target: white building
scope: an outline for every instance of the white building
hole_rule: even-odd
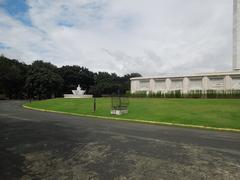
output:
[[[234,12],[233,16],[234,20],[233,31],[233,71],[229,72],[211,73],[204,73],[192,75],[172,76],[147,77],[131,78],[131,93],[135,93],[139,91],[155,92],[155,93],[160,91],[166,93],[172,91],[179,90],[183,93],[187,93],[193,90],[200,90],[204,91],[209,90],[240,90],[240,0],[234,0]]]
[[[193,90],[200,90],[204,91],[209,90],[240,90],[240,72],[234,72],[211,73],[205,74],[188,75],[180,76],[174,76],[148,77],[132,78],[131,81],[131,93],[136,93],[137,91],[158,92],[160,91],[165,93],[168,92],[177,90],[181,90],[183,93],[187,93]]]

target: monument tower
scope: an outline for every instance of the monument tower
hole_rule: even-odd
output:
[[[234,0],[233,4],[234,8],[233,13],[233,70],[236,71],[240,71],[240,0]]]

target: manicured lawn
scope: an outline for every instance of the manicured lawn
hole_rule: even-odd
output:
[[[130,99],[129,112],[128,114],[117,116],[119,118],[136,119],[151,121],[167,122],[193,125],[197,125],[214,127],[227,128],[240,129],[240,100],[236,100],[232,99],[228,100],[220,99],[161,99],[133,98]],[[97,98],[97,110],[94,114],[93,109],[93,99],[55,99],[40,101],[36,101],[26,105],[30,107],[57,111],[75,113],[87,115],[91,115],[113,117],[117,117],[110,114],[111,104],[111,98]]]

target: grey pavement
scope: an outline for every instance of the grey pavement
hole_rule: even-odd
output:
[[[105,120],[73,116],[35,111],[22,108],[23,101],[0,101],[0,179],[101,179],[105,180],[112,179],[120,180],[129,179],[168,179],[172,180],[177,179],[214,179],[219,180],[224,179],[229,180],[234,179],[240,179],[240,133],[236,133],[182,128],[134,123],[110,120]]]

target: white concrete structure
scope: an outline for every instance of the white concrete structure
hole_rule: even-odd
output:
[[[77,96],[80,96],[84,95],[85,91],[86,90],[82,90],[80,86],[81,85],[78,85],[77,90],[72,90],[72,93]]]
[[[72,93],[74,94],[64,94],[64,98],[91,98],[94,96],[90,95],[85,95],[85,90],[82,90],[79,84],[76,90],[72,90]]]
[[[117,110],[113,109],[112,111],[111,109],[111,114],[114,115],[118,115],[127,114],[128,112],[128,110],[127,109],[123,110]]]
[[[240,39],[240,0],[234,0],[233,20],[233,69],[236,70],[240,71]]]
[[[200,90],[204,91],[209,90],[225,90],[223,91],[232,90],[240,90],[240,72],[224,72],[220,73],[216,73],[198,74],[193,75],[173,76],[150,77],[146,77],[132,78],[131,81],[131,93],[135,93],[139,91],[153,92],[157,92],[162,91],[160,92],[166,93],[172,91],[179,90],[184,93],[187,93],[193,90]]]
[[[172,76],[145,77],[135,78],[131,78],[131,93],[135,93],[138,91],[155,92],[155,93],[160,91],[166,93],[172,91],[179,90],[183,93],[187,93],[193,90],[200,90],[204,91],[209,90],[217,90],[221,91],[232,90],[240,90],[240,0],[234,0],[233,22],[233,38],[234,36],[233,45],[233,72],[209,73],[204,73],[192,75]]]

